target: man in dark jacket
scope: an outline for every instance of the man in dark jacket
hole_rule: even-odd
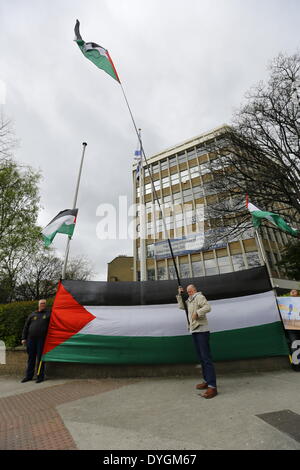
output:
[[[26,344],[28,356],[28,361],[26,375],[21,382],[23,383],[32,380],[34,375],[36,360],[38,368],[41,358],[44,344],[50,320],[50,312],[46,308],[46,300],[43,299],[39,301],[38,310],[29,315],[25,323],[22,334],[22,345]],[[36,381],[37,384],[44,380],[44,363],[42,363],[41,369]]]

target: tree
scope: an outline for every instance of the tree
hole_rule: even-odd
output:
[[[262,82],[250,90],[246,96],[247,102],[235,115],[232,127],[228,127],[226,135],[220,136],[223,141],[221,150],[217,140],[212,150],[217,158],[212,163],[212,169],[214,177],[209,184],[211,191],[219,194],[210,208],[210,217],[214,218],[216,226],[223,226],[228,227],[226,233],[236,236],[251,227],[251,221],[248,213],[245,209],[245,195],[249,194],[249,200],[261,209],[281,214],[293,227],[299,223],[300,205],[300,68],[300,53],[290,56],[280,55],[274,59],[270,66],[270,75],[267,83]]]
[[[6,301],[12,300],[18,274],[29,256],[35,248],[40,239],[40,229],[36,224],[39,207],[39,191],[38,184],[40,177],[39,173],[30,168],[20,168],[16,163],[11,160],[5,160],[0,169],[0,274],[5,277],[7,285],[10,285],[10,294]]]
[[[282,259],[278,264],[279,268],[284,268],[288,276],[289,277],[298,281],[300,281],[300,241],[297,240],[296,242],[292,242],[288,244],[282,255]]]
[[[48,298],[54,296],[56,292],[58,283],[61,277],[63,263],[63,259],[56,257],[54,250],[50,248],[46,248],[40,243],[37,249],[28,257],[26,262],[20,271],[16,281],[15,292],[15,300],[37,300],[43,298]],[[89,280],[93,274],[93,272],[90,267],[90,263],[87,258],[81,257],[74,257],[69,260],[68,267],[66,274],[66,279]]]

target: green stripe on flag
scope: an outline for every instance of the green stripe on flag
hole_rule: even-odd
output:
[[[70,362],[112,364],[149,364],[194,363],[198,362],[191,335],[168,337],[151,337],[107,336],[87,335],[77,334],[58,346],[42,357],[45,362]],[[211,333],[211,348],[214,361],[241,359],[260,357],[289,355],[289,351],[283,331],[281,322],[274,323],[247,328]]]

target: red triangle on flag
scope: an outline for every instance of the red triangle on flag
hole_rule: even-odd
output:
[[[88,323],[96,317],[85,309],[81,304],[79,304],[60,282],[58,288],[52,309],[48,331],[43,350],[44,355],[77,333]]]

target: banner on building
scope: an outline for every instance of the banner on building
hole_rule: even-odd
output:
[[[89,281],[61,281],[53,306],[50,323],[43,354],[43,361],[115,364],[197,363],[197,359],[190,334],[187,329],[185,313],[178,309],[175,296],[177,291],[177,281],[116,282],[112,283]],[[205,278],[186,279],[186,284],[193,282],[207,297],[213,309],[207,316],[211,333],[211,346],[214,360],[238,359],[269,356],[288,355],[288,350],[275,298],[264,267],[261,267],[243,271]]]

